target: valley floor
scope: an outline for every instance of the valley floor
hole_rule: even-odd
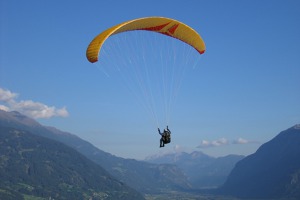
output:
[[[270,199],[243,199],[227,196],[223,196],[207,194],[201,194],[184,192],[172,191],[173,192],[168,192],[160,194],[146,194],[145,197],[146,200],[272,200]],[[298,200],[295,198],[279,198],[275,200]],[[276,199],[271,199],[274,200]]]
[[[239,199],[231,197],[220,196],[201,194],[189,193],[181,192],[173,191],[175,192],[170,192],[162,194],[146,194],[145,196],[146,200],[239,200]]]

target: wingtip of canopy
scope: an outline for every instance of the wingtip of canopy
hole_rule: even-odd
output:
[[[199,50],[197,51],[201,54],[204,54],[205,52],[205,50]]]
[[[87,56],[87,58],[90,63],[94,63],[98,61],[98,58],[96,57],[92,58]]]

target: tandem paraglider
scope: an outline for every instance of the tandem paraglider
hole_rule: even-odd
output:
[[[198,55],[204,53],[206,49],[204,41],[201,37],[194,29],[179,21],[170,18],[160,17],[146,17],[131,20],[113,26],[105,30],[95,37],[90,43],[86,51],[86,56],[89,62],[94,63],[98,63],[98,67],[106,73],[108,71],[118,72],[121,76],[117,76],[117,81],[124,80],[124,86],[128,88],[131,94],[128,93],[128,97],[135,96],[140,102],[150,116],[150,118],[157,128],[162,124],[170,124],[171,111],[174,106],[176,98],[186,69],[195,67],[200,56]],[[171,142],[171,132],[167,125],[163,132],[158,128],[158,131],[161,136],[160,143],[160,148]],[[130,32],[134,33],[136,32],[142,32],[141,36],[132,38],[124,33]],[[154,40],[159,39],[157,43],[151,39],[145,37],[149,35],[153,36],[151,32],[158,33]],[[124,43],[120,34],[125,35]],[[116,42],[106,46],[111,40]],[[177,50],[174,46],[181,46]],[[168,42],[160,42],[165,39]],[[96,61],[101,60],[101,62]]]
[[[164,147],[166,143],[167,144],[171,142],[171,132],[168,127],[168,125],[166,129],[165,128],[163,132],[162,133],[158,127],[158,131],[161,136],[160,143],[160,147]]]

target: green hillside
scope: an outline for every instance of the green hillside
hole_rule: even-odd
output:
[[[144,199],[142,195],[120,182],[113,178],[102,168],[86,158],[75,150],[61,143],[42,137],[34,135],[28,132],[2,126],[0,126],[0,175],[1,179],[0,184],[0,199],[68,199],[126,199],[130,200],[135,199]]]

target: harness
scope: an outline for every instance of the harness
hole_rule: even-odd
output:
[[[172,142],[171,141],[171,135],[169,131],[167,132],[165,132],[163,136],[163,140],[165,144]]]

